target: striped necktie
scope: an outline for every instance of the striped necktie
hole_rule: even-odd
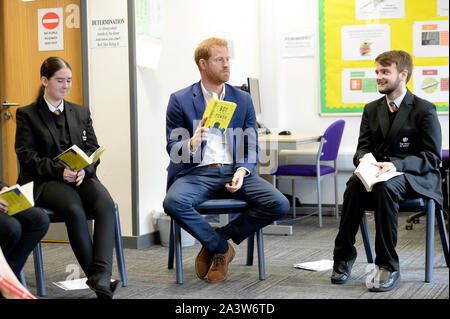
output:
[[[58,116],[61,114],[60,110],[58,109],[56,109],[53,113]]]
[[[391,112],[395,112],[400,108],[395,104],[396,103],[392,101],[390,102],[389,103],[389,107]]]

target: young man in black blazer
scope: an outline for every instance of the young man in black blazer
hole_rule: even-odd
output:
[[[352,266],[356,258],[355,238],[366,204],[370,203],[374,209],[376,229],[375,247],[377,272],[372,283],[368,285],[369,291],[388,291],[395,287],[400,279],[399,260],[396,250],[399,201],[412,197],[425,197],[434,199],[442,208],[443,199],[439,169],[441,161],[441,130],[436,111],[435,105],[412,94],[406,86],[411,76],[413,67],[411,55],[403,51],[390,51],[381,54],[375,59],[378,89],[385,96],[366,105],[363,112],[357,149],[353,160],[356,167],[364,154],[371,152],[378,161],[379,175],[388,172],[396,171],[405,173],[389,180],[375,185],[369,194],[357,176],[353,174],[349,180],[345,191],[339,231],[335,240],[333,272],[331,278],[333,284],[344,284],[349,278]]]

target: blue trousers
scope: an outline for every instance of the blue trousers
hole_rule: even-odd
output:
[[[237,245],[261,228],[286,215],[289,209],[289,202],[281,193],[268,182],[254,173],[244,178],[243,186],[236,193],[231,193],[225,188],[225,184],[230,183],[234,174],[232,165],[220,167],[201,167],[193,170],[177,179],[168,190],[163,204],[165,212],[174,219],[184,229],[194,237],[210,252],[215,252],[222,239],[203,217],[194,208],[199,204],[209,199],[228,198],[244,199],[250,207],[244,211],[235,219],[221,229],[226,239],[232,239]]]

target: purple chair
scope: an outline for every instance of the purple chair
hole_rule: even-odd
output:
[[[295,196],[295,179],[316,179],[317,183],[317,198],[318,204],[319,226],[322,227],[322,208],[321,189],[320,182],[323,177],[330,174],[334,174],[335,192],[335,202],[336,218],[338,215],[338,204],[337,175],[336,160],[342,137],[345,124],[345,120],[339,120],[334,122],[328,127],[323,135],[320,139],[320,143],[317,154],[315,164],[305,165],[284,165],[278,166],[272,174],[274,177],[274,185],[276,185],[277,179],[292,179],[293,216],[296,217]],[[325,161],[326,162],[333,162],[333,166],[325,165],[320,164]]]

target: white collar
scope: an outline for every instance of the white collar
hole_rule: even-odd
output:
[[[201,83],[201,87],[205,100],[206,98],[209,102],[209,98],[210,99],[214,96],[215,99],[218,100],[223,100],[225,96],[225,89],[226,85],[224,84],[222,92],[219,99],[216,92],[213,92],[211,93],[207,91],[202,82]]]
[[[388,104],[388,106],[390,102],[394,102],[397,107],[399,108],[403,100],[403,99],[407,92],[407,89],[404,94],[400,95],[400,96],[393,100],[388,99],[387,94],[386,96],[386,100]]]
[[[57,110],[59,110],[59,112],[63,112],[64,110],[64,100],[62,100],[60,104],[56,107],[49,103],[45,98],[44,96],[44,99],[49,109],[52,113],[56,111]]]

